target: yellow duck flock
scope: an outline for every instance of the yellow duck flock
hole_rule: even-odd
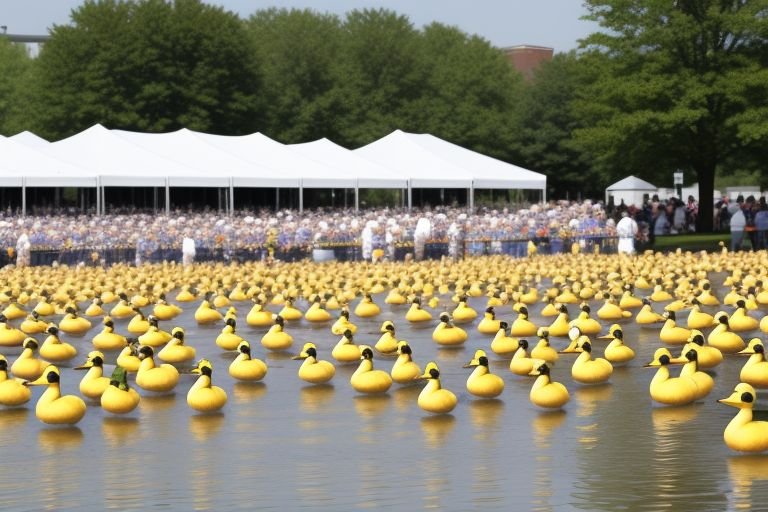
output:
[[[304,339],[296,381],[317,385],[333,382],[337,368],[317,355],[325,352],[341,363],[357,363],[346,375],[356,393],[388,393],[392,385],[407,386],[420,381],[427,382],[413,405],[429,413],[448,414],[464,399],[444,388],[441,380],[456,377],[450,368],[444,376],[434,360],[422,370],[412,356],[426,347],[403,340],[396,324],[431,328],[434,342],[462,351],[465,344],[474,350],[465,390],[474,397],[491,398],[517,392],[507,381],[535,377],[527,387],[531,404],[544,408],[569,407],[569,388],[610,381],[614,364],[625,364],[622,375],[636,371],[635,352],[641,348],[647,357],[655,348],[646,404],[681,405],[703,399],[713,389],[714,379],[703,370],[738,360],[743,366],[734,393],[720,402],[740,410],[723,435],[727,446],[740,451],[768,450],[766,423],[752,421],[752,409],[759,399],[753,388],[768,388],[763,343],[756,335],[768,329],[763,308],[768,302],[768,259],[764,253],[677,253],[669,254],[646,253],[629,260],[598,254],[535,255],[519,261],[495,255],[450,262],[307,263],[198,265],[194,275],[171,263],[91,268],[75,277],[67,267],[10,268],[0,271],[8,284],[7,305],[0,316],[0,348],[20,355],[0,358],[0,405],[22,406],[33,398],[26,384],[47,387],[37,401],[36,416],[45,423],[77,424],[88,409],[78,396],[61,396],[60,381],[72,378],[67,363],[81,351],[88,353],[78,391],[93,405],[116,415],[135,411],[142,396],[128,382],[131,373],[140,392],[171,393],[190,370],[176,368],[214,350],[232,353],[224,379],[247,382],[269,381],[273,370],[252,349],[245,337],[261,338],[260,352],[290,349],[294,337],[286,332],[285,321],[290,320]],[[227,402],[227,391],[213,384],[213,359],[200,359],[192,371],[198,378],[185,384],[189,408],[202,413],[220,411]],[[178,320],[185,311],[200,326],[189,346],[181,323],[166,333],[158,322]],[[643,347],[635,335],[626,337],[622,322],[638,323],[654,345]],[[238,303],[253,301],[242,332],[236,332]],[[374,369],[374,349],[384,357],[396,357],[390,371]],[[559,373],[559,351],[577,354],[569,372]],[[492,361],[500,359],[510,372],[491,372]],[[569,318],[567,305],[581,302],[578,317]],[[376,317],[384,317],[378,333],[369,332]],[[360,328],[349,320],[350,309],[362,322]],[[438,351],[443,367],[454,358]],[[570,344],[549,339],[572,334]],[[145,317],[139,308],[154,306],[153,315]],[[266,304],[282,307],[278,316],[266,309]],[[62,341],[63,336],[88,336],[84,340]],[[484,315],[476,314],[479,305],[488,297]],[[332,325],[330,310],[342,311]],[[155,349],[165,364],[154,364]],[[677,324],[677,314],[686,319],[685,326]],[[593,350],[599,350],[606,358],[592,357]],[[677,346],[677,358],[665,346]],[[92,322],[102,326],[92,333]],[[732,291],[721,296],[722,286]]]

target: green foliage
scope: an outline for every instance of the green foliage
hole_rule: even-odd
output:
[[[51,39],[40,52],[38,94],[46,108],[39,122],[42,136],[59,137],[74,133],[98,122],[113,127],[145,131],[167,131],[185,127],[196,130],[233,134],[253,131],[259,115],[253,92],[258,89],[259,77],[242,24],[237,16],[195,0],[125,2],[104,0],[86,2],[72,14],[72,25],[53,27]]]
[[[24,108],[23,94],[31,72],[31,60],[24,45],[11,43],[6,38],[0,37],[0,133],[7,135],[12,135],[24,129],[17,129],[18,125],[17,120],[22,115]]]
[[[576,142],[584,150],[601,156],[593,163],[599,171],[607,175],[632,173],[654,180],[679,168],[694,171],[699,180],[702,230],[710,230],[712,226],[712,194],[716,168],[729,158],[748,159],[753,152],[765,153],[768,143],[767,131],[758,114],[765,109],[768,96],[768,73],[765,68],[768,0],[719,1],[715,0],[670,1],[664,0],[588,0],[585,5],[589,13],[586,18],[597,22],[607,31],[594,34],[585,40],[586,58],[593,54],[607,57],[603,71],[591,85],[581,90],[573,107],[585,125],[576,131]]]

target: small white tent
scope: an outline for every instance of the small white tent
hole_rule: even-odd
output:
[[[657,187],[646,181],[631,175],[607,187],[606,192],[606,203],[608,203],[612,197],[615,205],[619,205],[623,199],[626,206],[633,205],[637,207],[642,207],[646,198],[657,193],[658,189]]]

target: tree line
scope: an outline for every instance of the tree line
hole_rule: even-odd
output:
[[[559,54],[538,69],[532,82],[524,80],[500,50],[481,37],[436,22],[417,29],[406,16],[384,9],[352,10],[342,17],[310,10],[267,9],[245,18],[198,0],[89,0],[72,12],[70,23],[51,27],[51,37],[36,56],[0,37],[0,133],[10,135],[27,129],[52,141],[67,137],[98,122],[110,128],[155,132],[182,128],[234,136],[258,131],[287,144],[327,138],[349,148],[361,147],[397,129],[428,133],[547,175],[551,197],[602,197],[605,185],[632,173],[662,186],[671,184],[672,171],[684,170],[688,182],[699,181],[704,229],[715,177],[736,174],[767,184],[762,172],[768,149],[768,0],[588,0],[584,14],[602,28],[582,41],[579,50]]]

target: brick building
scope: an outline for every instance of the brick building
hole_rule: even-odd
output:
[[[513,66],[524,75],[527,80],[532,80],[534,71],[542,61],[551,61],[553,57],[554,49],[547,47],[528,45],[518,45],[504,48],[502,50],[505,54]]]

